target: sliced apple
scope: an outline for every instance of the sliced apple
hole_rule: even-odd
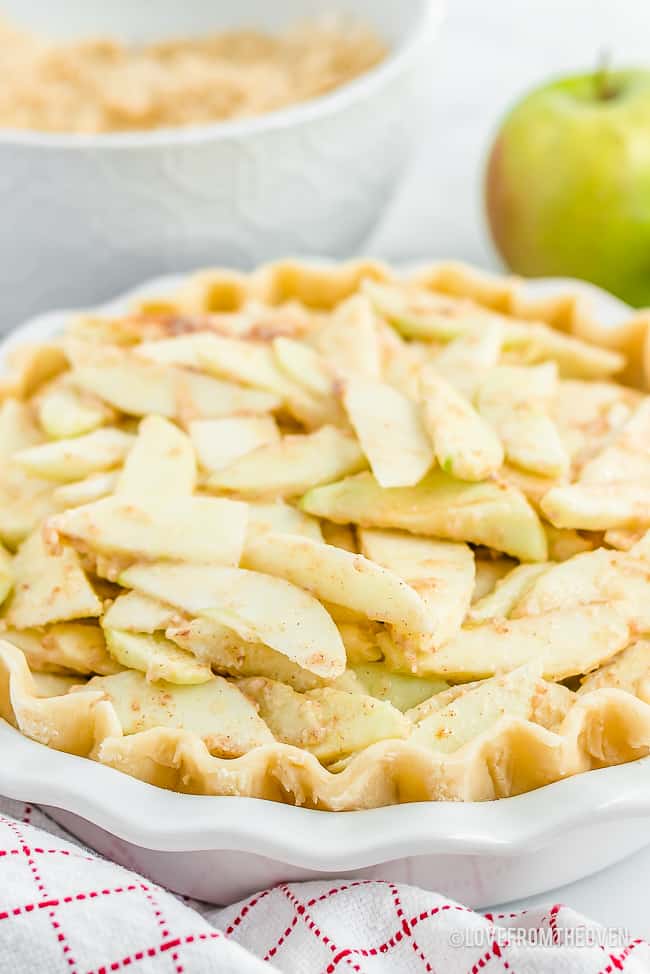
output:
[[[513,609],[531,589],[539,578],[552,566],[546,564],[529,564],[519,565],[502,578],[497,581],[493,591],[474,603],[468,614],[468,622],[475,624],[487,622],[494,618],[507,618]]]
[[[14,582],[13,594],[6,610],[5,617],[7,624],[18,629],[44,625],[55,622],[99,616],[102,611],[102,605],[85,575],[76,552],[68,548],[54,554],[46,547],[41,533],[38,529],[21,546],[12,563]]]
[[[126,630],[105,628],[106,645],[110,654],[116,662],[127,668],[141,671],[149,681],[164,681],[177,685],[193,685],[205,683],[212,679],[213,675],[209,666],[200,662],[192,655],[180,649],[160,633],[147,634],[130,632]]]
[[[477,394],[478,411],[492,425],[503,444],[508,460],[515,465],[544,476],[561,477],[569,469],[569,458],[557,428],[549,414],[550,406],[557,387],[557,370],[552,362],[535,367],[501,366],[492,369],[480,382]]]
[[[267,444],[240,458],[227,467],[212,474],[207,483],[210,489],[234,492],[245,496],[268,497],[287,497],[299,495],[315,484],[325,484],[347,474],[363,469],[367,465],[363,453],[356,440],[351,436],[331,426],[325,426],[316,432],[304,435],[286,436],[279,442]]]
[[[98,624],[87,622],[61,622],[42,628],[15,629],[10,627],[3,631],[3,639],[22,649],[31,670],[57,673],[71,672],[85,676],[96,674],[108,675],[117,672],[122,668],[108,655],[103,631]]]
[[[320,686],[324,681],[300,666],[281,653],[259,642],[249,642],[240,638],[233,630],[212,619],[199,617],[187,623],[167,628],[166,635],[168,639],[203,662],[209,664],[221,673],[236,677],[261,676],[284,683],[301,692]]]
[[[512,670],[528,662],[539,661],[545,679],[557,681],[595,669],[625,647],[630,639],[630,629],[624,617],[613,606],[597,605],[580,605],[535,616],[505,620],[499,619],[470,628],[464,628],[444,646],[428,657],[420,669],[420,675],[435,675],[453,681],[482,679],[503,671]]]
[[[231,565],[239,564],[246,531],[247,509],[245,504],[227,499],[197,496],[170,498],[164,503],[147,505],[138,500],[116,495],[52,516],[46,523],[47,537],[55,543],[58,537],[82,549],[108,556],[123,556],[133,559],[170,559]]]
[[[82,479],[94,473],[109,470],[120,465],[133,445],[134,437],[116,428],[103,428],[87,434],[66,439],[62,439],[18,451],[14,456],[15,462],[29,474],[43,479],[66,483]]]
[[[480,599],[486,596],[493,591],[498,581],[512,570],[518,564],[514,560],[504,557],[475,557],[475,583],[472,595],[472,603],[476,603]]]
[[[221,623],[232,629],[245,641],[264,643],[318,676],[331,679],[341,674],[345,667],[345,650],[338,631],[331,618],[321,604],[306,592],[285,580],[247,570],[185,565],[135,565],[121,575],[121,584],[173,605],[194,616],[201,615]]]
[[[76,507],[91,503],[113,493],[117,486],[121,471],[115,470],[106,472],[93,474],[83,479],[55,487],[51,495],[53,503],[58,509],[64,509]]]
[[[350,665],[363,664],[382,660],[383,653],[379,643],[379,635],[382,631],[380,626],[366,622],[351,621],[346,619],[336,618],[338,607],[333,607],[330,603],[327,607],[335,621],[345,648],[347,659]]]
[[[211,377],[177,369],[140,362],[126,356],[124,360],[116,363],[87,365],[77,368],[71,375],[70,381],[79,388],[92,393],[121,411],[133,416],[159,415],[171,419],[186,415],[191,419],[212,418],[242,413],[260,414],[278,408],[282,402],[277,396],[264,391],[244,388],[234,383],[220,381]]]
[[[344,376],[350,374],[363,376],[374,379],[379,379],[381,372],[380,352],[374,312],[370,303],[364,295],[354,295],[341,303],[333,313],[309,339],[315,348],[335,370],[337,374]]]
[[[309,751],[326,764],[363,749],[379,740],[407,737],[409,728],[408,723],[401,713],[389,703],[357,693],[352,694],[330,688],[320,688],[300,694],[283,684],[257,677],[239,681],[240,688],[256,705],[259,713],[278,740]]]
[[[261,446],[279,441],[280,437],[275,420],[270,416],[233,416],[218,419],[198,420],[190,423],[188,431],[200,465],[208,474],[226,468],[236,460]]]
[[[66,695],[73,686],[78,686],[84,682],[78,677],[68,676],[59,674],[45,673],[32,673],[36,695],[41,698],[46,698]]]
[[[140,423],[137,437],[128,455],[116,485],[116,493],[123,497],[140,498],[146,501],[155,498],[156,503],[191,496],[196,484],[196,463],[194,449],[188,436],[167,420],[158,416],[149,416]]]
[[[547,523],[543,523],[548,545],[548,556],[550,561],[562,562],[578,554],[592,550],[598,545],[599,539],[597,535],[585,536],[572,529],[558,529]]]
[[[512,617],[537,615],[561,608],[569,608],[577,604],[607,604],[616,608],[637,632],[650,631],[650,579],[647,563],[630,552],[622,552],[602,548],[579,554],[564,562],[551,567],[538,578],[513,608]]]
[[[647,700],[648,682],[650,675],[650,639],[639,639],[615,656],[611,661],[588,675],[581,681],[580,694],[587,693],[597,689],[614,687],[635,694],[642,693]]]
[[[650,486],[631,483],[575,483],[569,485],[552,487],[544,496],[541,502],[542,512],[555,527],[597,531],[618,528],[636,528],[643,525],[650,525]]]
[[[467,545],[438,541],[397,532],[363,529],[358,532],[362,551],[369,558],[405,579],[424,602],[430,622],[429,637],[419,644],[411,639],[412,649],[428,651],[432,646],[442,645],[458,631],[470,606],[475,580],[474,555]],[[402,670],[404,662],[404,647],[396,646],[387,654],[387,661]]]
[[[287,533],[303,535],[317,541],[323,541],[323,534],[318,520],[281,501],[267,503],[253,502],[248,503],[248,529],[249,535],[266,531],[276,531]]]
[[[460,395],[471,403],[484,372],[498,364],[504,339],[504,324],[499,318],[487,318],[469,329],[466,334],[452,340],[438,352],[432,364],[436,372],[448,382]]]
[[[390,703],[397,709],[404,712],[418,705],[431,696],[447,689],[449,685],[444,680],[420,678],[415,676],[391,672],[383,662],[370,662],[350,667],[335,683],[335,688],[352,693],[363,693]]]
[[[489,424],[477,413],[469,402],[431,368],[426,368],[421,371],[420,380],[424,423],[433,443],[436,459],[444,471],[462,480],[473,481],[483,480],[496,472],[503,463],[504,451],[499,439]]]
[[[101,402],[79,392],[67,384],[58,383],[40,396],[36,405],[39,424],[47,436],[56,439],[63,439],[89,433],[102,426],[113,418],[113,413]]]
[[[384,487],[411,486],[419,482],[433,463],[433,450],[422,421],[418,406],[390,385],[361,378],[350,378],[344,383],[343,402],[349,418],[379,484]]]
[[[250,539],[246,544],[243,562],[251,569],[285,579],[313,593],[320,599],[348,607],[371,619],[389,623],[399,632],[404,635],[429,631],[430,622],[424,602],[415,591],[393,572],[360,555],[351,553],[340,548],[295,535],[275,533],[269,533]]]
[[[304,387],[306,391],[318,397],[332,397],[334,390],[334,376],[326,360],[319,355],[315,350],[305,343],[281,336],[274,339],[272,343],[272,348],[277,364],[290,380]]]
[[[514,488],[492,481],[470,483],[458,480],[438,469],[431,471],[416,487],[383,489],[370,473],[362,473],[333,484],[312,489],[301,500],[300,507],[308,513],[341,523],[355,523],[365,527],[399,528],[412,533],[481,544],[512,555],[522,561],[543,561],[546,557],[546,539],[539,519],[522,494]]]
[[[223,678],[215,677],[208,682],[197,686],[180,686],[165,682],[149,683],[142,673],[131,670],[107,677],[96,677],[87,684],[88,688],[102,691],[113,706],[124,733],[128,735],[158,727],[170,727],[192,732],[202,739],[211,753],[221,757],[238,757],[257,747],[273,743],[273,736],[248,699],[233,685]]]
[[[524,667],[508,674],[490,679],[459,695],[453,702],[422,720],[410,735],[409,742],[440,753],[452,753],[471,741],[492,730],[502,717],[514,717],[526,720],[531,717],[536,686],[539,680],[534,668]]]
[[[27,399],[42,385],[68,368],[68,361],[60,344],[56,341],[35,343],[24,343],[11,350],[5,357],[8,374],[0,377],[0,400],[6,397],[14,397],[18,399]]]
[[[503,322],[505,347],[518,350],[520,362],[530,364],[551,360],[556,361],[563,377],[602,379],[621,370],[625,363],[621,353],[589,344],[578,338],[556,330],[546,324],[502,316],[468,299],[438,293],[410,285],[402,287],[365,281],[363,288],[378,313],[387,319],[401,334],[411,338],[448,341],[477,329],[489,321],[499,320]]]
[[[102,625],[108,629],[123,630],[131,632],[150,633],[164,630],[171,626],[180,624],[182,620],[177,609],[169,605],[135,591],[128,591],[118,596],[105,612],[102,618]]]

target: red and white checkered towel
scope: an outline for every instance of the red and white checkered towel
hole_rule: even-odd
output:
[[[542,974],[613,974],[650,972],[650,947],[640,939],[627,942],[561,905],[517,914],[482,916],[439,895],[410,887],[378,882],[318,882],[283,885],[221,911],[183,901],[140,876],[92,854],[66,837],[52,821],[30,806],[1,799],[0,808],[0,974],[224,974],[270,974],[275,971],[303,974],[405,974],[411,972],[438,974]]]

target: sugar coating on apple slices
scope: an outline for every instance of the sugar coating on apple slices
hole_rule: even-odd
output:
[[[61,336],[14,351],[0,387],[0,714],[35,741],[98,761],[163,787],[203,794],[251,795],[338,811],[422,799],[479,800],[516,794],[580,771],[650,754],[650,525],[650,399],[632,357],[647,337],[642,318],[606,335],[572,296],[529,301],[512,281],[441,263],[403,277],[376,263],[360,261],[325,269],[284,261],[245,275],[220,270],[193,275],[174,295],[149,300],[118,317],[87,315],[72,319]]]

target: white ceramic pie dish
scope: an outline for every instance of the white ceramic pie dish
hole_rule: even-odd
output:
[[[357,250],[381,215],[413,153],[421,123],[421,100],[431,92],[430,76],[444,0],[261,0],[240,0],[230,3],[207,0],[57,0],[2,0],[2,15],[22,27],[64,40],[100,34],[137,42],[248,27],[273,31],[324,13],[349,15],[374,27],[391,48],[388,57],[376,68],[323,97],[255,118],[182,128],[96,135],[53,134],[0,129],[0,255],[0,292],[3,296],[1,328],[64,302],[86,303],[106,298],[148,277],[209,262],[249,266],[282,253],[326,253],[337,257]]]
[[[51,815],[89,845],[175,891],[218,904],[231,902],[253,891],[281,881],[338,875],[384,878],[436,889],[475,907],[485,906],[527,896],[576,880],[634,852],[650,841],[650,759],[583,774],[517,797],[482,803],[419,803],[346,813],[321,812],[257,799],[184,795],[156,788],[105,766],[36,744],[0,720],[0,794],[48,806]],[[599,289],[572,281],[539,280],[526,285],[535,294],[579,289],[592,296],[599,319],[615,327],[631,310]],[[54,312],[30,320],[0,346],[0,370],[3,352],[16,343],[49,337],[59,332],[70,312]],[[181,277],[160,278],[98,310],[120,313],[137,296],[174,290]]]

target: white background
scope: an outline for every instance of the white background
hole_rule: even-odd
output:
[[[448,0],[447,18],[431,71],[433,101],[422,134],[422,143],[406,181],[391,206],[386,218],[368,246],[370,251],[389,258],[453,257],[468,260],[487,267],[499,265],[484,228],[482,201],[482,163],[500,119],[509,105],[532,86],[552,76],[592,69],[604,49],[611,53],[613,66],[650,65],[650,0]],[[647,900],[650,883],[650,846],[646,851],[587,880],[516,905],[561,901],[609,926],[629,928],[633,935],[650,938],[650,911]]]
[[[482,204],[482,164],[502,115],[524,92],[552,76],[592,70],[604,50],[610,53],[613,66],[644,65],[650,68],[650,0],[447,0],[447,16],[431,70],[432,106],[422,133],[422,144],[409,175],[378,232],[370,241],[369,250],[390,258],[435,257],[462,258],[487,266],[496,262],[484,228]]]

